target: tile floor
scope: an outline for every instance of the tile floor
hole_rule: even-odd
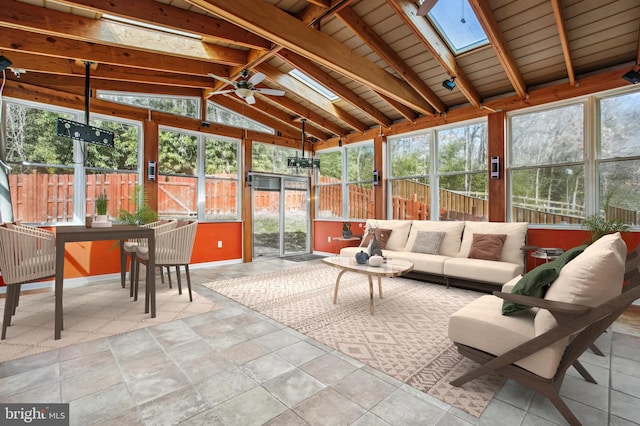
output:
[[[0,364],[0,402],[69,402],[71,425],[243,425],[532,425],[562,425],[566,423],[548,400],[508,380],[479,419],[435,399],[303,335],[199,285],[208,281],[303,266],[299,263],[273,258],[248,264],[223,265],[192,270],[192,281],[199,292],[224,307],[217,311]],[[586,352],[580,360],[600,384],[588,384],[572,368],[561,390],[564,399],[584,425],[640,425],[640,330],[625,328],[623,333],[613,330],[603,335],[597,344],[607,355],[602,358]]]

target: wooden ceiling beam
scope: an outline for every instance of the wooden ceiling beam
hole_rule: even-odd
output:
[[[174,72],[195,75],[206,76],[209,72],[218,75],[224,75],[229,72],[226,66],[205,61],[176,57],[164,54],[144,52],[126,48],[102,45],[88,42],[69,39],[64,37],[41,34],[10,28],[4,28],[0,40],[0,49],[8,51],[24,52],[61,58],[68,58],[105,64],[119,65],[124,64],[130,67],[169,72]],[[16,68],[21,65],[15,64]]]
[[[387,0],[387,3],[394,9],[396,13],[413,33],[432,54],[449,75],[456,77],[456,85],[467,99],[473,106],[480,107],[481,103],[481,98],[477,91],[462,69],[456,61],[454,56],[433,27],[423,16],[417,16],[418,8],[414,0]]]
[[[410,108],[392,99],[381,93],[377,92],[378,97],[379,96],[393,108],[410,122],[414,122],[418,115]]]
[[[268,98],[268,102],[276,104],[286,109],[295,114],[300,118],[306,118],[308,122],[312,122],[319,127],[328,131],[334,135],[344,135],[349,133],[348,129],[342,127],[312,110],[305,107],[285,96],[281,97],[273,96]]]
[[[237,66],[245,63],[247,54],[242,50],[219,46],[191,38],[107,20],[96,20],[20,2],[13,1],[13,8],[0,8],[0,26],[13,28],[82,41],[105,45],[182,57],[208,61],[226,65]]]
[[[575,76],[568,36],[562,3],[561,0],[551,0],[552,6],[561,44],[565,63],[570,84],[574,87],[576,83]]]
[[[469,0],[469,3],[482,27],[493,49],[516,93],[519,97],[524,99],[527,95],[527,88],[523,78],[504,39],[500,28],[494,16],[491,8],[487,0]]]
[[[441,112],[445,112],[447,107],[419,76],[406,64],[394,50],[390,48],[384,40],[349,7],[344,7],[337,15],[341,22],[347,27],[366,44],[392,68],[424,99],[431,104],[436,111]]]
[[[310,26],[317,27],[321,24],[322,20],[329,18],[335,14],[344,7],[348,6],[356,0],[330,0],[330,6],[327,8],[311,4],[295,15],[302,22]]]
[[[278,53],[279,57],[286,61],[291,65],[307,75],[341,98],[366,114],[375,121],[382,126],[387,127],[391,124],[391,119],[382,113],[343,84],[306,58],[288,50],[283,50]]]
[[[206,38],[210,38],[248,48],[265,50],[269,49],[271,42],[245,29],[221,19],[193,12],[153,0],[111,0],[107,1],[101,0],[56,0],[57,3],[91,10],[98,13],[104,13],[135,20],[155,25],[159,25],[176,30],[190,32]]]
[[[337,119],[343,122],[356,131],[363,132],[369,127],[335,105],[322,95],[313,90],[294,78],[281,72],[269,64],[263,63],[254,69],[265,74],[268,79],[277,84],[281,88],[286,91],[297,95],[309,102],[322,109]]]
[[[334,71],[358,81],[410,106],[415,110],[425,114],[433,113],[431,105],[419,96],[403,81],[399,80],[369,60],[353,51],[328,35],[314,29],[271,4],[265,2],[257,8],[252,0],[186,0],[190,3],[245,28],[316,62]]]

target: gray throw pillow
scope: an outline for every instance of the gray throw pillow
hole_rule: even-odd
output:
[[[416,253],[435,254],[435,255],[439,254],[439,248],[442,241],[446,233],[444,232],[434,232],[418,231],[411,251]]]

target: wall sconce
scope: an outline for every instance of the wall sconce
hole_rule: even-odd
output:
[[[456,77],[452,75],[451,79],[443,81],[442,86],[448,90],[451,91],[456,87],[455,81]]]
[[[500,177],[500,170],[499,157],[495,156],[497,157],[491,157],[491,163],[490,175],[491,179],[499,179]]]
[[[379,186],[380,180],[380,174],[378,170],[374,170],[373,173],[373,186]]]
[[[639,72],[634,70],[630,70],[630,71],[626,73],[621,77],[625,80],[628,81],[633,84],[637,84],[640,83],[640,74]]]

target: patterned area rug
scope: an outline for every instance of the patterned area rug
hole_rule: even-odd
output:
[[[47,290],[33,294],[25,294],[20,297],[20,302],[7,333],[7,339],[0,341],[0,362],[6,361],[104,337],[110,336],[218,309],[215,303],[193,292],[193,302],[189,302],[188,291],[184,285],[182,295],[178,295],[178,290],[175,284],[171,290],[166,284],[158,282],[156,294],[156,319],[144,313],[144,286],[136,303],[129,296],[129,288],[122,289],[119,282],[110,281],[73,288],[65,288],[63,304],[64,312],[64,328],[61,339],[54,341],[54,306],[55,300],[53,291]],[[0,321],[4,310],[4,299],[0,304]]]
[[[333,292],[339,269],[319,264],[307,267],[249,277],[217,281],[205,285],[209,288],[359,360],[414,387],[473,415],[479,417],[504,381],[500,375],[487,376],[472,381],[459,388],[451,386],[449,382],[477,365],[459,354],[447,336],[448,316],[481,295],[477,293],[403,278],[383,278],[383,300],[375,293],[375,316],[369,315],[369,291],[366,277],[357,273],[346,272],[341,279],[337,303],[333,304]]]

